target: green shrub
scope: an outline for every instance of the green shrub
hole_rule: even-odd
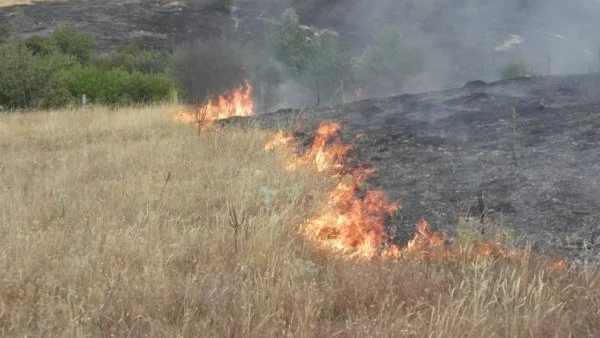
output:
[[[169,54],[158,51],[146,51],[138,49],[135,45],[126,45],[120,47],[116,53],[105,55],[96,59],[96,64],[101,67],[107,69],[120,69],[132,73],[136,71],[148,74],[166,73],[170,60]]]
[[[71,57],[55,53],[47,55],[39,54],[34,55],[24,43],[10,43],[0,46],[0,105],[10,108],[32,108],[55,107],[66,104],[70,98],[66,95],[66,87],[60,78],[55,76],[58,72],[71,66],[75,62]]]
[[[319,93],[324,99],[332,96],[340,85],[341,80],[348,79],[350,71],[350,57],[340,40],[338,34],[331,30],[323,30],[317,31],[300,24],[299,18],[294,10],[290,9],[284,12],[282,25],[276,33],[271,35],[273,40],[271,49],[281,67],[280,72],[283,73],[279,77],[283,79],[289,79],[298,85],[297,91],[305,91],[304,95],[314,94],[318,82]]]
[[[123,70],[116,69],[108,70],[93,66],[89,66],[77,65],[64,73],[65,78],[70,92],[74,97],[80,97],[85,94],[88,100],[92,103],[114,105],[123,105],[135,103],[147,103],[164,101],[170,99],[173,92],[173,85],[170,79],[166,75],[156,74],[143,74],[139,72],[129,73]]]
[[[423,65],[420,52],[408,42],[401,32],[396,27],[388,27],[381,30],[377,35],[373,44],[365,49],[360,57],[355,59],[354,69],[355,79],[359,86],[363,87],[369,92],[381,94],[389,94],[396,93],[401,90],[407,79],[412,78],[417,75],[422,71]]]
[[[97,43],[93,37],[83,33],[79,33],[76,29],[67,27],[56,27],[52,37],[57,47],[61,53],[73,56],[81,63],[85,63],[89,61],[97,46]]]
[[[45,56],[55,53],[59,52],[57,47],[52,37],[37,36],[33,36],[23,40],[24,45],[30,50],[33,55],[37,55],[39,54]]]
[[[145,103],[166,101],[172,99],[174,92],[174,85],[170,78],[165,74],[145,74],[138,72],[133,72],[127,79],[125,90],[131,100],[136,103]]]
[[[0,23],[0,43],[5,41],[9,39],[10,35],[10,31],[7,23]]]
[[[527,67],[524,63],[520,62],[509,62],[501,71],[501,78],[504,79],[509,79],[521,77],[525,76],[529,76],[531,75],[527,68]]]
[[[278,39],[276,49],[278,58],[287,68],[292,76],[298,76],[304,71],[317,53],[317,43],[314,32],[307,27],[300,25],[299,17],[294,10],[290,9],[284,13],[283,20],[283,24]]]

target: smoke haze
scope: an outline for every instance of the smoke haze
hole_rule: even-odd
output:
[[[299,14],[302,23],[312,27],[335,29],[353,55],[359,55],[363,49],[371,43],[379,30],[387,26],[395,26],[402,32],[405,40],[420,52],[424,66],[418,75],[408,80],[397,92],[419,92],[459,86],[470,80],[494,81],[500,78],[503,67],[510,63],[518,63],[526,67],[528,75],[552,75],[595,72],[600,68],[600,38],[597,33],[600,27],[600,2],[596,0],[511,0],[505,1],[493,0],[483,1],[469,0],[405,1],[391,0],[371,1],[367,0],[329,1],[291,1],[286,4],[295,8]]]

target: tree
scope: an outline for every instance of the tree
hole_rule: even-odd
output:
[[[89,61],[97,46],[97,43],[94,38],[89,35],[83,33],[79,33],[76,29],[68,27],[56,27],[53,34],[53,39],[60,52],[64,54],[70,55],[76,58],[78,62],[85,63]]]
[[[66,93],[65,87],[60,85],[60,79],[55,76],[59,70],[66,68],[74,63],[73,59],[68,56],[57,54],[43,55],[39,54],[35,55],[22,43],[10,43],[0,46],[0,105],[10,108],[26,108],[51,107],[64,103],[70,99]]]
[[[420,51],[406,41],[406,39],[400,31],[394,27],[387,27],[378,32],[373,44],[365,49],[360,57],[355,60],[355,79],[360,86],[372,93],[385,94],[390,94],[395,93],[401,90],[406,80],[415,76],[422,71],[423,65],[420,55]]]

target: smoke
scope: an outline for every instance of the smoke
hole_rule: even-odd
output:
[[[379,96],[397,93],[430,91],[460,86],[471,80],[495,81],[501,78],[503,68],[512,63],[519,63],[525,67],[530,75],[557,75],[600,71],[600,37],[597,33],[600,27],[600,1],[596,0],[419,0],[338,0],[270,1],[263,0],[259,5],[274,4],[262,12],[276,17],[281,14],[284,8],[293,7],[299,15],[301,23],[315,29],[334,29],[353,58],[358,58],[376,41],[378,32],[387,27],[393,26],[402,33],[402,41],[415,55],[419,55],[420,68],[416,75],[400,69],[393,74],[386,73],[385,78],[396,76],[401,84],[392,89],[367,91],[368,96]],[[302,85],[291,80],[285,82],[279,89],[281,96],[287,99],[280,105],[308,105],[315,101],[315,97],[302,97],[297,88]],[[315,94],[314,88],[304,88],[303,92]],[[348,88],[349,94],[357,88]]]

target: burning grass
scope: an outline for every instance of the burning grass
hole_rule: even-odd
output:
[[[254,102],[252,98],[253,87],[247,82],[230,92],[219,95],[217,99],[210,98],[207,103],[198,107],[193,109],[187,108],[180,109],[175,118],[176,121],[180,122],[196,124],[200,130],[207,130],[212,126],[215,121],[229,118],[237,116],[242,117],[252,116],[254,108]]]
[[[290,153],[263,150],[273,134],[266,131],[229,129],[202,133],[169,121],[178,107],[154,107],[116,111],[67,111],[0,116],[0,264],[0,335],[5,336],[252,336],[472,336],[594,336],[600,332],[600,279],[594,268],[556,270],[551,259],[528,256],[523,259],[490,256],[479,259],[441,259],[349,260],[330,254],[298,235],[302,225],[320,213],[340,179],[319,172],[317,166],[299,164],[291,171],[286,169],[293,157]]]

